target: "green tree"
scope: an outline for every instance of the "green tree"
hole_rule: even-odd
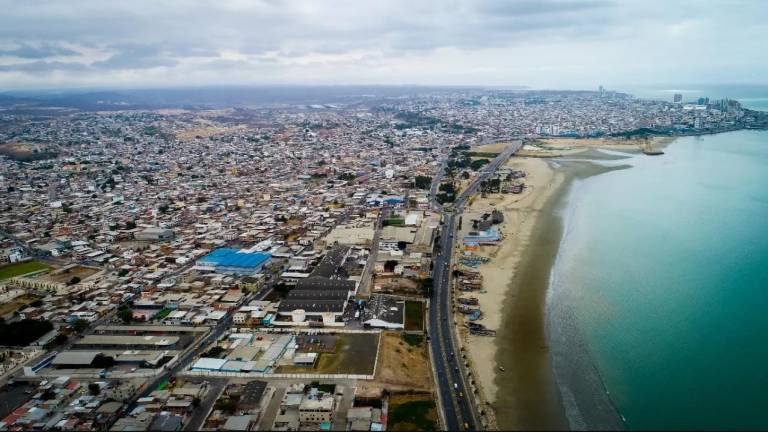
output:
[[[83,319],[77,319],[72,325],[74,329],[77,333],[81,333],[87,329],[89,326],[91,324],[87,321]]]
[[[426,190],[430,189],[432,181],[432,177],[418,175],[415,179],[414,184],[415,188],[420,189]]]
[[[125,324],[132,322],[133,318],[133,311],[130,307],[125,307],[118,310],[117,315]]]
[[[472,161],[470,164],[470,168],[476,171],[483,167],[485,165],[490,163],[490,160],[486,159],[477,159],[479,160]]]

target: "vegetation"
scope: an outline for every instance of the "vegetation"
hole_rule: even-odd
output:
[[[382,221],[382,225],[385,226],[391,225],[396,226],[401,226],[405,224],[405,220],[403,218],[395,216],[384,220]]]
[[[467,155],[471,157],[486,158],[493,158],[497,157],[500,153],[488,152],[467,152]]]
[[[126,306],[121,308],[117,311],[117,316],[124,322],[122,323],[128,324],[132,322],[133,318],[133,311],[130,307]]]
[[[660,135],[667,135],[669,134],[654,129],[642,127],[637,129],[626,131],[613,133],[611,136],[628,138],[645,137]]]
[[[431,297],[432,289],[433,289],[434,281],[432,278],[426,278],[420,281],[419,282],[420,288],[422,292],[422,294],[426,297]],[[406,315],[408,311],[406,307]]]
[[[88,321],[81,319],[77,319],[72,325],[74,329],[77,333],[81,333],[85,330],[91,325]]]
[[[7,346],[27,346],[52,330],[53,326],[49,321],[43,320],[26,319],[7,324],[4,322],[0,323],[0,345]]]
[[[402,337],[405,342],[412,346],[419,347],[422,343],[424,339],[424,336],[420,334],[403,333]]]
[[[455,201],[456,195],[456,191],[454,183],[442,183],[439,187],[440,192],[436,196],[436,200],[441,204],[445,203],[449,203]]]
[[[237,406],[237,401],[229,397],[224,397],[218,399],[215,404],[214,408],[222,411],[231,415],[234,413]]]
[[[0,280],[3,280],[22,275],[43,270],[49,269],[49,267],[43,263],[38,261],[25,261],[0,267]]]
[[[432,181],[432,177],[428,176],[425,176],[417,175],[414,182],[414,187],[418,189],[427,190],[429,190],[431,186]]]
[[[390,430],[411,430],[432,431],[437,429],[437,425],[435,421],[428,417],[430,411],[435,411],[435,404],[434,400],[429,399],[427,400],[413,400],[391,407],[390,410],[389,422]]]
[[[483,167],[485,165],[490,163],[490,159],[479,159],[472,161],[470,164],[470,168],[476,171]]]
[[[405,330],[423,330],[423,306],[422,302],[416,301],[407,301],[405,304]]]
[[[168,316],[172,311],[173,310],[166,308],[162,308],[154,318],[159,320],[164,318]]]
[[[320,384],[319,381],[313,381],[310,385],[311,388],[316,388],[320,391],[333,394],[335,391],[336,385],[331,383]]]

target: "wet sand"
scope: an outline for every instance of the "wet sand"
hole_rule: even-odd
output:
[[[493,261],[478,268],[484,276],[484,287],[489,293],[472,295],[478,297],[485,316],[481,322],[489,328],[498,330],[496,338],[466,336],[472,360],[485,400],[489,402],[495,415],[495,426],[503,430],[559,430],[583,426],[583,421],[569,422],[553,368],[547,328],[546,307],[551,268],[557,254],[562,234],[562,224],[556,210],[561,204],[570,184],[574,179],[583,178],[623,167],[607,167],[584,161],[560,161],[553,170],[551,160],[531,158],[513,158],[509,164],[530,171],[525,183],[534,184],[535,193],[511,203],[505,197],[494,207],[505,212],[505,223],[500,227],[505,238],[500,246],[484,247],[476,254],[493,257]],[[472,217],[494,208],[487,199],[478,199],[470,208],[466,215]],[[611,420],[599,424],[617,424]]]
[[[492,195],[487,198],[476,197],[469,208],[463,213],[461,235],[465,234],[472,229],[472,221],[495,209],[503,212],[505,220],[498,227],[504,238],[503,242],[496,246],[485,246],[472,253],[491,258],[491,262],[476,269],[483,275],[483,287],[484,293],[476,292],[462,294],[463,297],[477,297],[483,314],[480,323],[493,330],[498,330],[502,325],[504,300],[507,295],[510,276],[516,272],[524,252],[529,245],[537,216],[550,197],[564,180],[564,175],[555,171],[546,160],[538,158],[512,158],[507,166],[524,171],[528,174],[525,180],[527,187],[522,194]],[[495,380],[497,367],[494,361],[497,349],[495,339],[491,337],[469,335],[466,329],[461,329],[462,339],[467,346],[471,358],[478,367],[473,368],[478,380],[485,400],[491,402],[495,399],[497,391]],[[462,315],[458,321],[464,320]]]

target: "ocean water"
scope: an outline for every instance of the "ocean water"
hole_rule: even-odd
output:
[[[579,340],[553,340],[553,344],[571,343],[586,350],[613,404],[630,429],[768,429],[768,131],[742,131],[708,136],[680,138],[667,148],[664,156],[651,157],[639,155],[628,160],[633,167],[574,182],[562,209],[564,234],[552,274],[549,303],[577,329]],[[575,393],[575,399],[591,397],[569,388],[567,381],[559,383],[567,396]],[[552,352],[567,355],[568,349],[555,346]],[[577,424],[590,415],[581,412]]]

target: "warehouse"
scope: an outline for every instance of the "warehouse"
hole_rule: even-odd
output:
[[[268,265],[271,259],[271,254],[264,252],[251,252],[228,248],[219,248],[198,260],[195,267],[198,271],[245,276],[254,276],[262,271],[265,266]]]

